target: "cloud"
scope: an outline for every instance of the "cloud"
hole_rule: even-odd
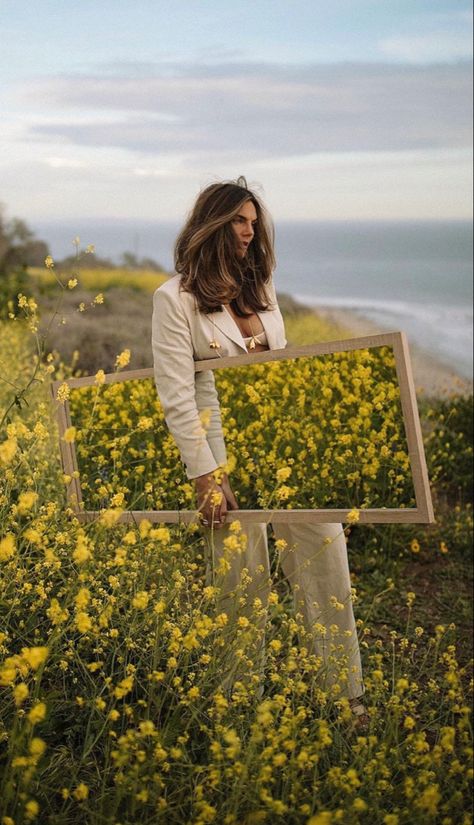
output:
[[[441,31],[407,37],[400,36],[383,39],[379,44],[379,50],[383,55],[403,61],[409,61],[416,64],[430,63],[434,61],[463,60],[472,56],[472,42],[468,28],[465,33],[460,34]]]
[[[180,152],[189,163],[231,162],[235,156],[256,160],[320,152],[398,151],[463,147],[471,144],[471,87],[470,64],[434,65],[352,64],[287,66],[279,64],[237,62],[182,64],[169,62],[154,66],[147,64],[125,73],[123,65],[117,74],[59,77],[36,82],[22,97],[61,114],[30,127],[29,137],[65,141],[77,146],[121,148],[146,155],[164,156]]]
[[[87,164],[83,161],[76,158],[58,157],[50,157],[46,159],[46,164],[53,168],[58,169],[82,169],[87,168]]]

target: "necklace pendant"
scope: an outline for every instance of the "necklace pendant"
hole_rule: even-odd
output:
[[[249,349],[255,349],[256,345],[255,340],[253,337],[249,344]]]
[[[209,342],[209,344],[210,348],[215,349],[219,349],[221,346],[219,342],[215,339],[214,339]]]

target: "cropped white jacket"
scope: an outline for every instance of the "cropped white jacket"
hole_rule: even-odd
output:
[[[244,354],[248,352],[238,326],[230,314],[224,310],[206,314],[199,311],[195,297],[190,293],[180,290],[180,275],[174,275],[155,291],[153,298],[152,341],[155,383],[164,412],[166,423],[176,442],[189,479],[208,473],[227,461],[226,450],[222,430],[219,402],[212,369],[195,373],[195,361]],[[272,303],[268,311],[257,313],[265,330],[270,350],[284,348],[287,344],[283,319],[278,306],[273,281],[266,288]],[[198,413],[210,409],[210,424],[204,428]],[[210,346],[211,340],[217,340],[220,345],[218,350]]]

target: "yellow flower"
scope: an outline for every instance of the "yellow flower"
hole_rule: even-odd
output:
[[[58,388],[56,396],[56,400],[63,403],[65,401],[70,397],[70,388],[64,381]]]
[[[153,418],[148,416],[144,416],[140,417],[137,424],[137,428],[141,431],[145,431],[151,429],[153,426]]]
[[[138,609],[144,609],[147,607],[149,600],[149,593],[146,591],[139,591],[135,596],[132,601],[132,606]]]
[[[45,662],[49,652],[48,647],[44,646],[37,646],[39,647],[22,648],[21,652],[23,660],[27,662],[28,666],[35,671]]]
[[[38,759],[42,756],[46,749],[46,743],[41,739],[37,737],[33,737],[30,743],[29,747],[29,751],[32,756]]]
[[[440,552],[444,554],[448,553],[449,551],[448,547],[447,546],[444,541],[441,541],[440,544]]]
[[[89,541],[87,537],[83,531],[79,531],[76,541],[76,547],[73,553],[73,559],[77,564],[81,564],[87,561],[91,556],[91,552],[89,548]]]
[[[194,700],[200,696],[200,691],[199,687],[195,686],[194,686],[189,689],[187,696],[190,700]]]
[[[199,413],[199,417],[202,425],[205,430],[207,431],[209,427],[211,418],[211,409],[202,409]]]
[[[428,812],[429,815],[435,816],[437,812],[438,807],[441,797],[438,784],[434,784],[427,787],[423,792],[416,802],[417,806]]]
[[[69,278],[67,285],[69,289],[74,289],[77,285],[78,281],[77,278],[71,278],[70,280]]]
[[[412,552],[416,554],[420,552],[420,545],[417,539],[413,539],[411,542],[410,547]]]
[[[35,800],[29,800],[25,805],[25,816],[28,821],[32,820],[36,818],[39,812],[39,803]]]
[[[109,509],[102,512],[100,518],[100,522],[103,526],[108,527],[112,527],[116,525],[119,520],[122,514],[123,510],[117,508],[113,509]]]
[[[291,474],[292,471],[290,467],[283,467],[279,469],[278,468],[276,475],[277,482],[279,483],[283,482],[287,480]]]
[[[104,370],[100,369],[99,369],[95,376],[95,384],[98,385],[103,385],[105,382],[105,374]]]
[[[149,532],[149,538],[167,544],[170,540],[170,533],[169,528],[165,527],[159,527],[157,528],[152,528]]]
[[[29,512],[37,501],[38,499],[38,493],[32,490],[21,493],[18,500],[17,508],[19,514],[23,515]]]
[[[63,440],[67,443],[72,443],[75,441],[76,435],[76,427],[72,426],[66,429],[63,436]]]
[[[276,490],[276,497],[280,500],[286,500],[292,494],[293,490],[293,488],[292,488],[287,485],[282,485],[281,487]]]
[[[57,599],[53,598],[51,601],[50,606],[46,611],[46,613],[50,619],[53,625],[57,625],[62,623],[68,619],[69,615],[69,611],[66,609],[62,609]]]
[[[46,704],[43,702],[39,702],[30,710],[27,717],[29,722],[33,725],[44,720],[46,716]]]
[[[14,687],[13,693],[15,704],[18,708],[25,700],[29,694],[29,690],[27,685],[23,681]]]
[[[2,539],[0,539],[0,561],[6,561],[14,555],[15,551],[15,543],[13,534],[9,533]]]
[[[76,626],[80,633],[85,633],[89,631],[92,627],[92,621],[89,615],[85,611],[81,611],[76,614],[75,621]]]
[[[0,445],[0,465],[6,465],[10,464],[14,457],[16,453],[18,444],[16,438],[12,437],[13,438],[9,438]]]
[[[72,794],[77,801],[81,801],[87,799],[89,795],[89,789],[87,785],[81,782],[75,789]]]
[[[90,591],[86,588],[82,587],[78,592],[75,597],[74,601],[77,609],[81,609],[87,606],[89,602],[90,598]]]
[[[94,297],[94,303],[99,304],[103,304],[104,302],[104,297],[102,293],[100,293]]]
[[[155,732],[155,723],[151,720],[145,720],[139,723],[139,727],[140,731],[144,736],[153,735]]]
[[[115,363],[116,369],[121,369],[129,364],[130,360],[131,353],[129,349],[125,349],[118,355],[117,355]]]
[[[53,259],[51,255],[48,255],[45,259],[44,263],[46,267],[46,268],[51,269],[54,267],[54,263]]]
[[[328,811],[322,811],[311,817],[308,821],[306,825],[331,825],[332,819],[332,813]]]
[[[115,697],[119,699],[122,698],[130,692],[133,686],[133,676],[128,676],[122,680],[114,690]]]
[[[124,501],[124,494],[123,492],[119,492],[113,496],[110,503],[112,508],[118,508],[122,506]]]
[[[7,685],[11,684],[15,681],[17,673],[17,667],[19,664],[19,657],[8,657],[3,664],[0,669],[0,685]]]
[[[354,524],[360,521],[360,513],[357,509],[352,509],[348,514],[346,519],[348,524]]]

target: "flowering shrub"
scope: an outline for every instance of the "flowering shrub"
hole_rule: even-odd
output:
[[[0,438],[0,818],[2,825],[30,823],[109,825],[164,822],[174,825],[285,823],[292,825],[355,824],[371,821],[392,825],[469,823],[469,796],[472,783],[471,686],[468,665],[461,666],[456,655],[456,624],[439,622],[431,632],[412,621],[416,598],[379,570],[377,581],[363,569],[360,588],[353,588],[371,727],[366,736],[350,735],[351,713],[342,689],[348,669],[342,656],[329,651],[341,677],[328,689],[325,668],[290,604],[278,565],[278,547],[271,542],[272,579],[267,622],[261,600],[245,606],[245,580],[235,596],[246,610],[234,624],[222,610],[218,577],[210,584],[204,542],[197,526],[117,525],[120,497],[95,524],[81,525],[66,506],[57,446],[58,440],[47,392],[53,365],[56,379],[66,379],[70,373],[53,358],[36,358],[31,320],[0,325],[0,404],[4,412]],[[404,629],[394,629],[395,615],[380,638],[367,620],[388,597],[396,599]],[[142,398],[131,393],[114,397],[123,426],[140,421]],[[272,464],[271,476],[279,485],[293,482],[286,462]],[[240,524],[232,524],[228,553],[240,552],[244,544]],[[265,657],[262,675],[254,653],[265,631]],[[387,559],[397,555],[397,542],[387,540],[383,549]],[[136,434],[153,445],[146,420]],[[223,677],[238,666],[239,677],[228,687]],[[107,395],[99,377],[97,398]],[[418,531],[419,545],[425,545],[424,531]],[[325,632],[323,614],[316,632]],[[124,497],[130,495],[126,476]],[[97,406],[92,420],[100,420]]]

